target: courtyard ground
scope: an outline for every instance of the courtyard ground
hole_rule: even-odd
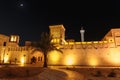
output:
[[[72,67],[73,68],[69,67],[71,68],[68,67],[65,69],[77,72],[83,75],[84,75],[84,80],[120,80],[120,68],[118,67],[78,67],[80,68],[76,67],[78,68]]]
[[[28,64],[30,65],[21,66],[17,67],[19,66],[13,66],[15,65],[9,66],[1,66],[0,69],[0,80],[120,80],[120,68],[118,67],[69,67],[59,68],[54,66],[54,67],[45,68],[38,66],[34,64],[35,65]]]

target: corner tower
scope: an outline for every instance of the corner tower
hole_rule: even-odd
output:
[[[50,26],[49,27],[50,31],[50,35],[54,36],[53,37],[52,43],[53,41],[53,43],[62,44],[65,42],[65,29],[63,25],[52,25]]]

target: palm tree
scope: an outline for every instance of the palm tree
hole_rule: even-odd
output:
[[[41,50],[43,52],[44,56],[44,63],[43,67],[47,67],[47,56],[48,52],[52,50],[56,50],[60,52],[63,52],[61,50],[56,47],[52,42],[51,44],[52,36],[46,32],[43,32],[41,35],[40,41],[34,42],[33,41],[32,46],[36,48]]]

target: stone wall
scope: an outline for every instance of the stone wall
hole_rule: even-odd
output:
[[[64,53],[56,52],[54,51],[49,53],[48,58],[48,64],[51,65],[83,65],[98,66],[118,66],[120,63],[120,57],[119,59],[120,54],[119,51],[120,53],[120,48],[119,46],[115,46],[115,45],[111,43],[106,43],[108,44],[96,44],[86,45],[88,44],[80,45],[82,44],[76,45],[63,45],[65,46],[61,49],[63,52]],[[59,59],[54,59],[57,58]]]

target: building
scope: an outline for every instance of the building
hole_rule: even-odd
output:
[[[74,39],[66,40],[65,39],[65,29],[63,25],[51,25],[53,26],[49,26],[50,30],[50,32],[53,36],[53,40],[52,42],[57,44],[59,43],[58,47],[63,51],[63,54],[59,54],[58,52],[54,51],[49,54],[48,64],[51,65],[84,65],[99,66],[97,65],[104,66],[119,66],[120,64],[120,57],[119,59],[120,55],[120,28],[111,29],[103,38],[101,41],[85,41],[75,42]]]
[[[56,46],[63,51],[62,55],[60,52],[54,50],[48,53],[47,58],[48,56],[48,65],[81,65],[98,66],[120,66],[120,32],[120,28],[116,28],[112,29],[105,35],[101,41],[81,41],[77,42],[73,39],[71,39],[65,40],[65,29],[63,25],[49,25],[50,33],[53,36],[52,43],[55,43]],[[37,59],[37,63],[43,63],[44,59],[44,56],[42,52],[37,50],[36,49],[31,47],[31,43],[30,41],[26,41],[25,44],[25,46],[19,46],[19,36],[17,35],[12,35],[8,36],[0,34],[0,63],[31,63],[31,59],[34,57]]]
[[[39,63],[43,62],[43,54],[39,51],[35,49],[30,46],[31,42],[30,41],[26,41],[25,44],[25,46],[19,46],[19,36],[17,35],[12,35],[8,36],[1,34],[0,35],[0,62],[1,64],[10,63],[15,64],[13,63],[17,64],[15,63],[19,64],[17,63],[23,63],[21,64],[26,63],[30,63],[32,58],[35,57],[37,59],[37,63]]]

